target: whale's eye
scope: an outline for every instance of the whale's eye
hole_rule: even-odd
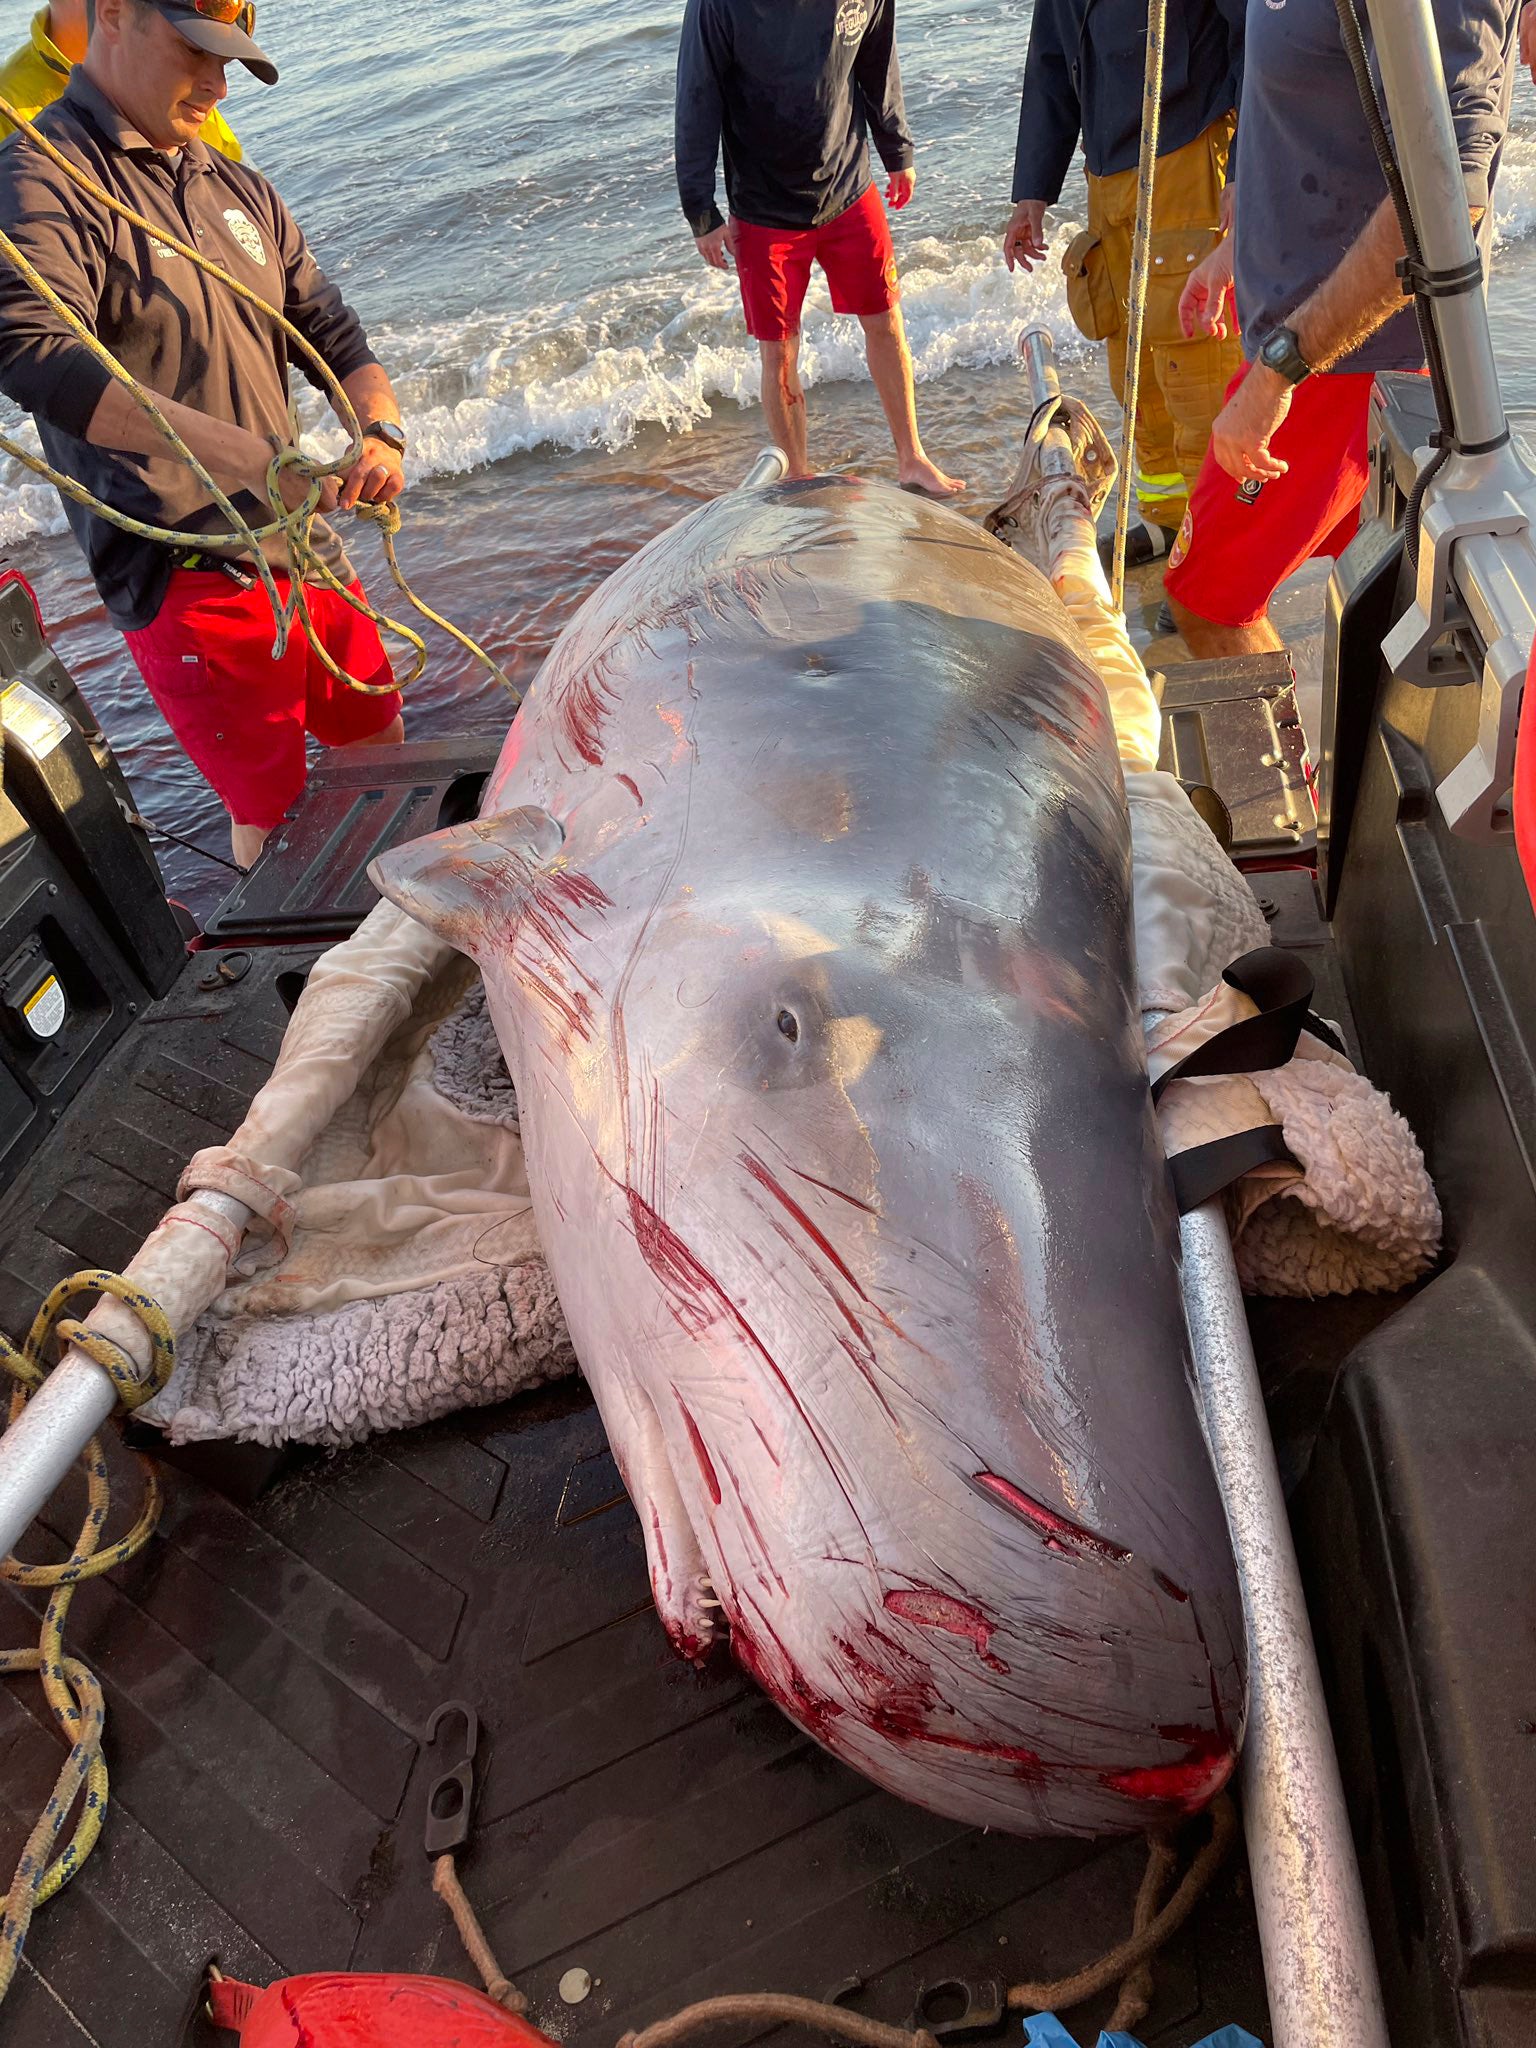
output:
[[[797,1042],[800,1034],[800,1029],[798,1021],[794,1014],[786,1008],[782,1008],[777,1012],[776,1022],[779,1032],[792,1043]]]

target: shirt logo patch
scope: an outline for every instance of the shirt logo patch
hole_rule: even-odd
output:
[[[268,259],[259,231],[241,209],[233,208],[225,210],[223,217],[233,237],[248,257],[262,267],[266,267]]]
[[[835,20],[835,35],[844,42],[852,43],[860,41],[867,25],[868,15],[866,0],[840,0]]]
[[[1186,558],[1193,538],[1193,521],[1191,508],[1186,508],[1176,539],[1169,556],[1169,570],[1176,570]]]

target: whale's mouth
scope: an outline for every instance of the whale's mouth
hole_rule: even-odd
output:
[[[727,1632],[723,1603],[719,1597],[683,1493],[676,1479],[666,1438],[647,1389],[635,1382],[627,1388],[623,1434],[610,1424],[609,1433],[625,1484],[641,1521],[654,1605],[675,1651],[690,1662],[701,1663]]]

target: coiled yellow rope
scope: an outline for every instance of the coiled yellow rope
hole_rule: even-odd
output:
[[[0,1919],[0,2002],[10,1990],[33,1913],[75,1876],[99,1837],[110,1791],[102,1749],[105,1700],[91,1671],[63,1651],[62,1632],[76,1585],[120,1565],[144,1547],[157,1523],[162,1505],[159,1484],[150,1461],[144,1459],[144,1504],[132,1530],[104,1548],[100,1547],[112,1500],[100,1438],[92,1438],[80,1455],[87,1483],[87,1507],[70,1556],[59,1565],[29,1564],[10,1556],[0,1563],[0,1577],[16,1585],[50,1589],[36,1649],[0,1650],[0,1676],[38,1672],[52,1715],[71,1747],[51,1794],[22,1851]],[[136,1408],[164,1387],[174,1365],[175,1338],[164,1311],[146,1292],[112,1272],[88,1268],[60,1282],[45,1300],[19,1349],[0,1333],[0,1367],[16,1384],[11,1397],[12,1422],[47,1375],[54,1340],[59,1354],[76,1345],[111,1377],[124,1410]],[[78,1296],[115,1297],[137,1315],[151,1341],[151,1365],[146,1376],[117,1344],[63,1312]],[[79,1817],[69,1842],[55,1855],[59,1837],[83,1793]]]
[[[94,201],[192,264],[272,321],[316,368],[350,438],[347,452],[328,465],[278,443],[265,480],[272,521],[254,527],[244,518],[143,387],[57,293],[9,236],[0,229],[0,252],[73,335],[130,396],[196,476],[229,524],[228,532],[204,534],[160,527],[128,516],[97,497],[78,482],[0,433],[0,450],[100,518],[137,537],[170,546],[239,553],[249,558],[269,597],[276,625],[274,659],[283,655],[295,620],[324,667],[335,679],[366,694],[385,694],[416,681],[426,665],[427,647],[420,635],[355,595],[316,552],[310,539],[324,479],[345,476],[361,453],[362,438],[356,414],[342,386],[321,355],[279,310],[191,245],[153,223],[100,186],[1,96],[0,112]],[[407,643],[414,651],[409,675],[387,684],[373,686],[347,674],[329,654],[312,625],[305,590],[306,581],[332,588],[379,629]],[[521,695],[492,657],[474,640],[419,599],[400,570],[394,546],[401,518],[395,505],[358,504],[357,513],[378,525],[393,584],[418,615],[449,635],[489,671],[517,703]],[[261,544],[282,538],[290,585],[286,600],[281,596]],[[290,467],[309,480],[303,500],[293,510],[285,506],[281,490],[282,472]]]

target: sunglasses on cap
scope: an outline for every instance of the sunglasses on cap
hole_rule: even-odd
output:
[[[277,67],[256,44],[252,35],[256,12],[254,0],[149,0],[176,28],[186,41],[227,63],[238,62],[268,86],[277,82]]]
[[[256,14],[254,0],[178,0],[178,7],[213,22],[236,27],[247,35],[253,34]]]

